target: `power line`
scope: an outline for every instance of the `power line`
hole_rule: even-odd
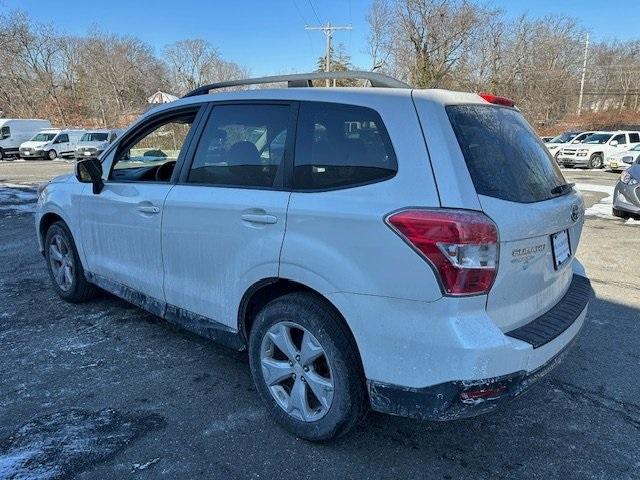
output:
[[[295,8],[297,12],[304,24],[308,24],[303,14],[296,1],[297,0],[292,0]],[[307,31],[306,30],[306,34],[309,41],[309,47],[312,54],[314,50],[313,45],[313,41],[309,32]]]
[[[305,30],[322,31],[325,35],[326,39],[325,50],[325,72],[331,72],[331,47],[333,35],[334,31],[345,30],[352,30],[352,27],[350,25],[346,26],[332,26],[328,21],[326,25],[310,26],[305,26]],[[326,87],[330,86],[330,80],[326,78]],[[335,86],[335,79],[334,84]]]
[[[308,0],[308,2],[312,9],[316,19],[318,23],[322,23],[318,14],[316,10],[314,4],[313,6],[312,0]]]

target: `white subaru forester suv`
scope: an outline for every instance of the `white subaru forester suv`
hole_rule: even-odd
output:
[[[378,73],[334,72],[271,77],[208,85],[179,100],[150,111],[129,128],[100,158],[79,161],[74,175],[59,177],[40,187],[36,223],[38,237],[56,293],[71,303],[89,299],[97,286],[166,319],[238,350],[247,349],[256,387],[275,420],[296,435],[311,440],[327,440],[348,432],[370,410],[428,420],[449,420],[487,412],[519,394],[558,363],[584,324],[591,285],[575,255],[584,221],[584,199],[564,179],[552,157],[510,100],[492,95],[416,89]],[[311,88],[312,81],[328,77],[368,79],[372,88]],[[208,94],[216,88],[279,81],[288,82],[288,88]]]

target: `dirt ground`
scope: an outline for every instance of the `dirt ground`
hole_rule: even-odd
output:
[[[176,328],[109,295],[81,305],[67,305],[54,294],[37,248],[33,220],[34,189],[15,186],[32,183],[72,169],[72,162],[0,162],[0,446],[0,478],[77,478],[82,479],[161,478],[281,479],[334,478],[372,479],[433,478],[621,479],[640,478],[640,260],[640,222],[626,222],[607,215],[607,200],[618,175],[600,171],[565,171],[565,175],[583,191],[589,207],[578,257],[584,262],[596,293],[580,338],[562,364],[526,394],[491,415],[445,423],[430,423],[373,414],[354,433],[331,444],[312,444],[295,438],[272,424],[252,385],[246,357]]]

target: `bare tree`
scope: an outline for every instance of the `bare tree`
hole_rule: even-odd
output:
[[[173,82],[179,93],[183,94],[207,83],[247,77],[247,70],[234,63],[222,59],[218,51],[205,40],[197,39],[188,39],[176,42],[165,47],[164,54]]]

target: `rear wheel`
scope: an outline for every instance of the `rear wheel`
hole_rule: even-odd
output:
[[[603,167],[603,159],[602,154],[596,153],[592,155],[591,156],[588,163],[588,168],[599,169]]]
[[[314,441],[328,440],[345,434],[354,427],[367,411],[366,394],[363,374],[355,343],[343,320],[327,305],[320,299],[308,293],[292,293],[279,298],[266,305],[257,317],[250,334],[249,355],[252,374],[257,389],[270,412],[278,423],[296,436]]]
[[[82,266],[71,233],[63,222],[56,222],[48,229],[45,239],[45,256],[51,280],[58,295],[65,300],[74,303],[85,301],[93,297],[96,292],[96,288],[86,280]]]
[[[57,158],[57,153],[56,151],[52,149],[47,154],[47,158],[48,156],[49,160],[53,160]]]

